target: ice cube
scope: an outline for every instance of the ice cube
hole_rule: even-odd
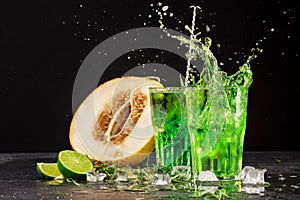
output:
[[[174,166],[172,171],[171,174],[171,175],[174,179],[175,177],[178,178],[187,180],[191,178],[191,167],[189,166]]]
[[[101,173],[91,170],[90,170],[86,172],[86,180],[89,182],[96,182],[103,181],[106,176],[106,174],[105,173]]]
[[[257,174],[258,172],[257,177],[257,184],[262,185],[265,183],[264,176],[264,175],[267,170],[265,169],[257,169]]]
[[[129,178],[128,179],[128,174],[124,171],[117,171],[115,175],[115,176],[114,180],[120,182],[127,182]]]
[[[240,174],[240,179],[243,180],[245,179],[247,174],[252,171],[252,172],[256,170],[255,169],[253,166],[245,166],[242,170]]]
[[[126,172],[129,179],[137,179],[138,178],[137,174],[139,173],[138,169],[134,169],[130,167],[128,167],[127,169],[126,167]]]
[[[219,180],[213,172],[209,170],[205,170],[207,171],[201,171],[198,176],[197,179],[197,180],[202,182],[213,181],[219,181]]]
[[[245,166],[242,171],[240,175],[240,179],[242,180],[243,185],[251,185],[264,184],[264,175],[266,171],[265,169],[257,169],[251,166]]]
[[[171,179],[169,174],[167,173],[165,174],[156,174],[154,175],[154,179],[152,183],[154,185],[166,185],[171,183]]]
[[[247,193],[250,194],[262,194],[265,190],[264,186],[260,185],[243,185],[242,187],[242,191]]]
[[[97,171],[98,181],[103,181],[106,176],[106,174],[104,173],[98,173]]]
[[[201,192],[201,196],[207,193],[215,194],[215,193],[218,188],[218,186],[201,186],[203,185],[199,186],[198,188]]]

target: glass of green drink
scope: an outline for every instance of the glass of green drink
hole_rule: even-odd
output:
[[[243,148],[245,131],[246,129],[247,109],[248,99],[248,87],[242,86],[223,87],[218,87],[207,88],[203,87],[190,87],[186,89],[186,102],[188,121],[188,127],[190,135],[191,144],[192,170],[195,178],[202,171],[209,170],[215,173],[216,176],[221,179],[233,179],[241,172],[242,168]]]
[[[164,88],[149,88],[150,96],[151,110],[152,124],[154,129],[155,143],[156,162],[159,167],[188,166],[191,166],[190,141],[190,138],[187,125],[186,99],[185,94],[185,87],[166,87]]]

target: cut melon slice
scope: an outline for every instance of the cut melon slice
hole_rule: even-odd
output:
[[[163,87],[163,85],[156,80],[145,77],[128,76],[120,78],[116,78],[104,83],[91,92],[81,104],[75,113],[71,122],[69,137],[71,145],[74,150],[87,155],[91,159],[97,160],[109,164],[113,164],[117,162],[120,165],[128,165],[133,166],[138,164],[144,160],[153,150],[155,146],[154,141],[154,132],[151,121],[149,94],[148,87]]]

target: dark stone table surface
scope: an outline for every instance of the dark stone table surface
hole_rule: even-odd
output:
[[[187,199],[188,195],[181,191],[163,191],[147,192],[113,191],[100,189],[99,185],[79,185],[72,183],[65,183],[57,186],[48,184],[36,171],[36,162],[56,162],[57,155],[54,151],[49,153],[0,153],[0,199],[67,199],[71,200],[80,199],[88,200],[93,199],[120,199],[124,200],[131,199],[139,200],[146,199]],[[253,151],[244,153],[244,161],[243,166],[253,166],[259,169],[266,169],[265,180],[268,184],[265,184],[263,193],[259,195],[255,194],[249,194],[241,193],[241,195],[229,197],[229,199],[300,199],[300,152],[280,151],[282,152],[266,151]]]

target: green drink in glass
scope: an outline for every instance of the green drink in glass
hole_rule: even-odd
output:
[[[242,67],[240,72],[230,77],[225,77],[223,84],[217,85],[190,87],[186,89],[186,96],[188,123],[188,128],[190,133],[192,161],[192,168],[194,177],[198,176],[199,172],[207,170],[214,172],[217,177],[221,179],[233,179],[242,171],[242,165],[244,138],[246,127],[247,115],[248,93],[249,87],[252,81],[252,74],[249,68],[245,68],[244,72]]]
[[[151,110],[152,124],[154,129],[156,158],[157,164],[160,167],[187,166],[191,166],[190,143],[190,139],[187,124],[186,106],[185,87],[168,87],[164,88],[149,88],[150,96]]]

